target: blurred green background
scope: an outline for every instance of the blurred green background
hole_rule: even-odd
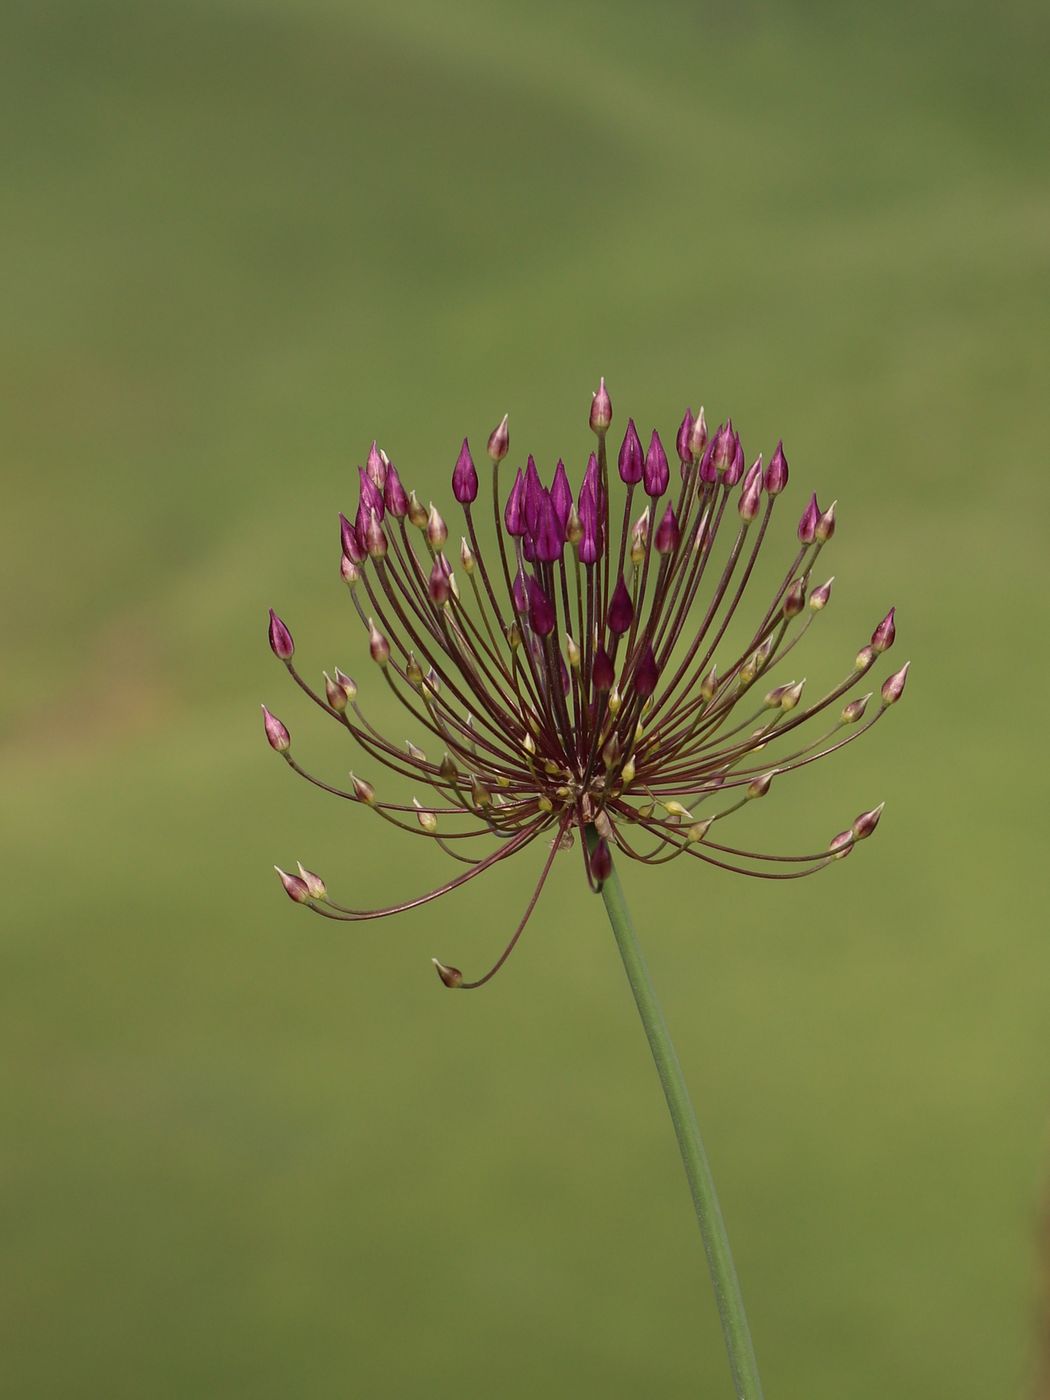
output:
[[[726,1396],[729,1378],[674,1142],[607,926],[567,861],[509,969],[479,996],[450,997],[433,978],[431,953],[480,972],[528,893],[533,859],[403,919],[347,929],[291,907],[269,869],[299,856],[353,904],[382,903],[442,878],[442,856],[297,783],[263,744],[257,704],[271,703],[311,765],[338,779],[352,760],[268,654],[263,618],[272,602],[292,624],[305,670],[342,663],[397,735],[337,575],[336,512],[355,504],[355,469],[375,435],[424,495],[446,491],[457,446],[511,412],[512,455],[585,462],[589,395],[604,372],[618,417],[672,432],[687,401],[735,420],[752,455],[784,436],[794,475],[781,541],[809,489],[840,500],[835,598],[807,647],[817,668],[851,656],[891,601],[899,606],[897,659],[915,659],[907,700],[868,741],[773,792],[763,814],[790,847],[887,798],[878,840],[816,882],[768,888],[685,863],[624,874],[709,1139],[770,1396],[863,1400],[1024,1395],[1035,1363],[1038,1213],[1050,1172],[1043,728],[1029,706],[1045,696],[1049,234],[1046,6],[1033,4],[347,4],[332,0],[14,0],[1,47],[5,212],[0,227],[4,399],[2,829],[4,854],[0,1172],[0,1390],[14,1397]]]

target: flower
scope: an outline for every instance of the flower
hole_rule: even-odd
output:
[[[334,902],[319,876],[278,874],[291,899],[330,919],[356,921],[383,917],[436,900],[546,837],[547,850],[528,907],[494,966],[475,982],[435,959],[438,974],[449,987],[481,987],[503,965],[527,924],[558,854],[580,841],[587,881],[596,890],[611,872],[613,852],[651,866],[684,856],[736,873],[780,881],[810,875],[845,857],[876,828],[883,807],[862,813],[821,851],[797,855],[759,852],[719,840],[725,818],[766,795],[796,771],[848,745],[875,724],[904,691],[907,664],[882,683],[879,704],[869,709],[870,694],[848,697],[896,638],[892,608],[836,685],[809,702],[802,682],[779,670],[830,601],[832,580],[813,586],[813,570],[835,530],[835,506],[822,510],[813,494],[802,512],[781,581],[742,628],[740,614],[789,474],[782,443],[749,468],[731,419],[709,436],[703,412],[686,411],[675,438],[682,476],[674,486],[660,434],[653,430],[647,449],[630,419],[612,472],[606,446],[613,408],[603,380],[590,406],[589,425],[597,440],[574,496],[563,461],[546,486],[532,456],[501,489],[501,464],[510,450],[506,416],[490,436],[493,530],[488,537],[475,513],[479,479],[466,439],[456,457],[451,483],[466,529],[456,549],[440,511],[404,489],[393,462],[372,443],[355,516],[340,516],[341,570],[379,675],[440,755],[387,739],[365,714],[355,682],[337,668],[316,691],[295,668],[292,632],[271,609],[269,645],[301,689],[355,740],[366,756],[419,788],[410,804],[383,799],[371,782],[352,773],[349,788],[336,787],[305,771],[293,756],[288,729],[264,708],[265,737],[294,771],[328,792],[370,809],[393,826],[431,839],[466,869],[430,892],[378,910],[359,910]]]

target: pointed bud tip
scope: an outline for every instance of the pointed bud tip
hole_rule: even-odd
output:
[[[442,963],[436,958],[432,958],[432,964],[443,985],[449,988],[459,988],[463,981],[463,974],[459,969]]]
[[[294,643],[290,632],[287,626],[271,607],[269,613],[268,638],[270,646],[274,654],[281,660],[286,662],[291,659],[294,653]]]

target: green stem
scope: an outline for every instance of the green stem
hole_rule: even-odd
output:
[[[601,892],[669,1108],[701,1232],[738,1400],[762,1400],[763,1393],[744,1303],[712,1174],[681,1067],[634,929],[615,867],[602,885]],[[592,849],[598,839],[592,827],[587,830],[588,845]]]

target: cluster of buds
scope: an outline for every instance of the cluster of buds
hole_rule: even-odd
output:
[[[703,411],[686,411],[674,439],[679,468],[675,484],[661,436],[654,429],[646,447],[630,418],[612,465],[607,443],[613,407],[603,380],[591,403],[590,427],[596,438],[576,492],[560,459],[546,484],[531,455],[504,489],[498,479],[510,446],[506,416],[487,439],[492,476],[491,526],[475,516],[480,480],[466,439],[452,470],[452,493],[462,512],[464,533],[457,548],[437,507],[405,489],[393,461],[373,443],[361,470],[357,512],[340,516],[341,572],[379,674],[440,755],[387,739],[365,715],[355,682],[338,668],[315,690],[296,669],[291,631],[270,611],[269,646],[310,700],[346,730],[366,756],[430,793],[407,804],[380,800],[373,784],[351,773],[349,787],[336,787],[305,771],[293,756],[288,728],[264,707],[266,739],[292,769],[325,791],[369,808],[392,825],[433,840],[465,869],[437,889],[387,908],[360,911],[334,902],[318,875],[277,871],[290,898],[329,919],[353,921],[384,917],[428,902],[463,885],[547,834],[549,845],[528,907],[492,969],[474,981],[435,959],[438,974],[448,987],[480,987],[504,964],[529,919],[558,854],[579,841],[587,881],[597,890],[612,871],[613,852],[652,866],[685,856],[736,873],[780,881],[808,876],[843,858],[875,831],[883,806],[862,813],[822,851],[787,855],[750,850],[718,840],[722,821],[791,774],[853,742],[902,697],[908,664],[883,679],[879,693],[851,694],[895,641],[895,610],[888,611],[835,686],[807,701],[804,681],[774,675],[831,600],[832,579],[814,585],[813,572],[836,527],[835,504],[823,510],[813,494],[803,509],[783,578],[732,646],[726,634],[748,593],[789,470],[782,444],[749,466],[731,420],[709,435]],[[622,485],[622,507],[612,508],[614,473]]]

